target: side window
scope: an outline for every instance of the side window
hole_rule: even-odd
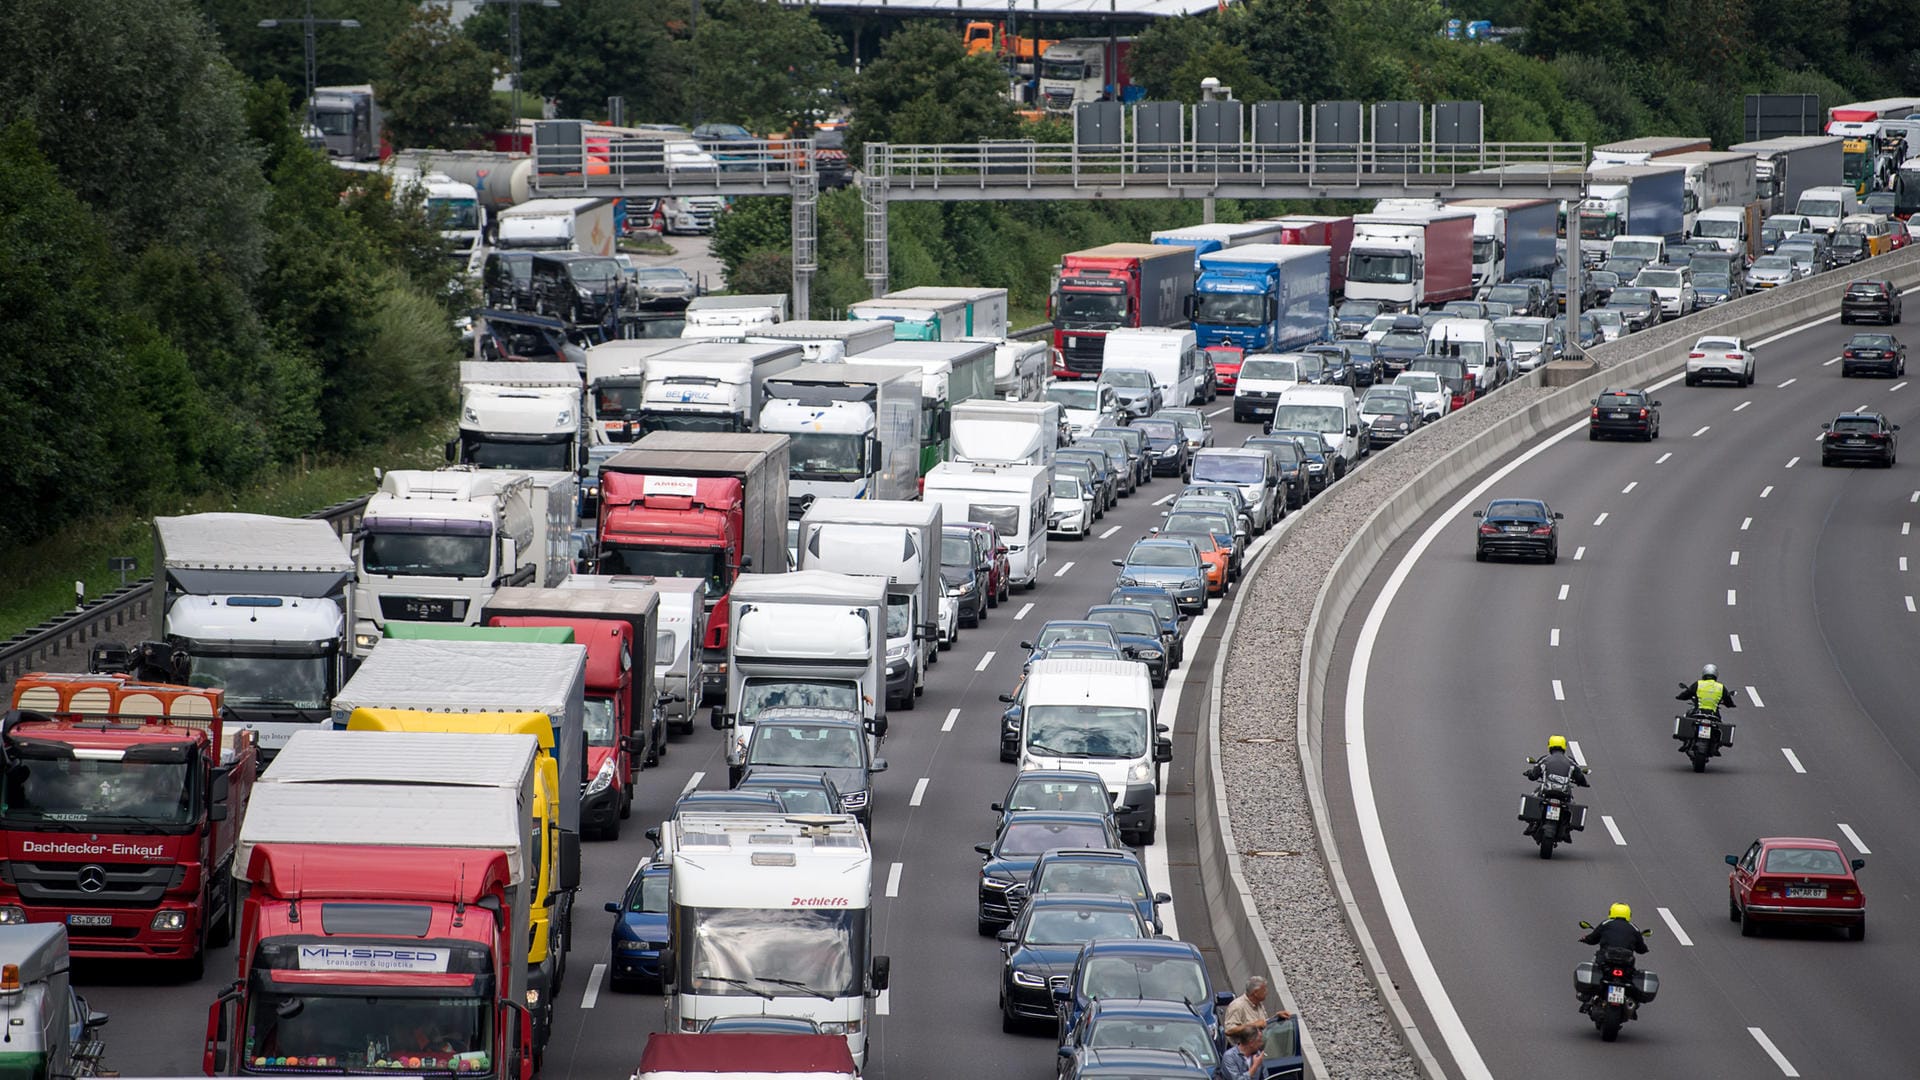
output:
[[[1750,847],[1741,861],[1740,868],[1750,873],[1755,869],[1760,848],[1759,842],[1755,842]]]

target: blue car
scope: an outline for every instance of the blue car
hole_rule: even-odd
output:
[[[670,864],[646,861],[637,868],[620,902],[607,902],[606,909],[617,916],[612,931],[612,959],[608,973],[611,988],[616,991],[631,991],[643,986],[658,990],[661,986],[660,958],[670,939],[668,903]]]
[[[1196,613],[1204,611],[1208,602],[1205,571],[1197,549],[1185,540],[1143,539],[1135,543],[1125,558],[1112,561],[1119,570],[1116,583],[1121,586],[1158,585],[1172,593],[1181,610]]]
[[[1178,1052],[1140,1047],[1099,1047],[1086,1049],[1063,1061],[1061,1080],[1209,1080],[1213,1080],[1215,1074],[1211,1069]]]
[[[1213,1038],[1194,1006],[1158,1000],[1096,998],[1066,1031],[1059,1051],[1061,1080],[1075,1080],[1083,1075],[1082,1070],[1097,1061],[1101,1052],[1113,1050],[1140,1050],[1170,1052],[1196,1063],[1209,1073],[1220,1062]]]
[[[1091,941],[1081,948],[1067,982],[1052,989],[1055,1005],[1062,1018],[1061,1031],[1071,1031],[1094,1001],[1104,999],[1143,999],[1185,1004],[1191,1001],[1217,1050],[1225,1051],[1220,1019],[1235,996],[1230,990],[1215,989],[1200,949],[1192,943],[1159,938],[1137,940]]]
[[[1025,904],[1028,881],[1033,866],[1043,852],[1057,847],[1124,848],[1110,815],[1073,812],[1017,811],[1009,813],[998,837],[990,844],[977,844],[974,849],[984,857],[979,876],[977,921],[979,934],[991,935],[1013,922]]]
[[[1051,986],[1056,979],[1064,979],[1083,945],[1095,939],[1139,939],[1148,936],[1148,929],[1131,903],[1121,897],[1058,893],[1032,899],[1013,926],[998,932],[1004,956],[1000,995],[1003,1032],[1015,1033],[1030,1025],[1044,1024],[1049,1033],[1058,1030]]]

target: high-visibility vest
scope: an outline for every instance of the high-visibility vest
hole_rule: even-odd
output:
[[[1713,679],[1700,679],[1696,685],[1696,702],[1699,707],[1706,710],[1718,710],[1726,691],[1723,683]]]

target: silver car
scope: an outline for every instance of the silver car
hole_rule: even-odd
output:
[[[1744,277],[1744,284],[1750,290],[1773,288],[1799,280],[1807,274],[1785,254],[1768,254],[1760,257],[1749,267]]]

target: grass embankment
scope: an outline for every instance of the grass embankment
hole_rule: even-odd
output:
[[[0,639],[5,639],[72,608],[75,581],[85,581],[87,597],[95,599],[120,586],[120,575],[107,569],[108,557],[133,556],[138,568],[127,575],[128,581],[151,574],[154,551],[151,517],[223,510],[297,517],[374,490],[373,468],[433,468],[443,465],[442,436],[429,442],[416,436],[350,456],[282,469],[254,487],[233,494],[211,493],[171,500],[144,513],[125,512],[76,522],[38,543],[0,551],[0,580],[8,583],[0,592]]]

